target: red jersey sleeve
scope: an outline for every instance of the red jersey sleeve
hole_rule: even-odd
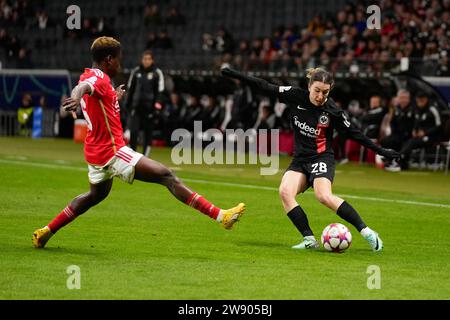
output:
[[[96,70],[93,72],[88,76],[82,80],[81,79],[80,83],[84,83],[89,85],[91,89],[91,93],[90,96],[94,96],[99,98],[105,95],[108,91],[110,87],[110,82],[108,76],[102,72],[98,70]]]

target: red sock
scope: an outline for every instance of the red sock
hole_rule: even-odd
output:
[[[214,219],[216,219],[219,214],[221,209],[215,206],[197,193],[193,192],[189,198],[186,202],[186,204],[192,207],[206,215]]]
[[[56,233],[59,229],[66,225],[75,219],[77,215],[74,212],[71,206],[69,204],[62,212],[51,221],[48,225],[52,233]]]

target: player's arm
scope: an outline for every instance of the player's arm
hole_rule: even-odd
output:
[[[80,82],[72,91],[70,97],[64,100],[62,105],[65,111],[71,111],[74,118],[76,119],[76,111],[84,94],[88,94],[91,95],[93,91],[92,87],[93,86],[88,83],[84,82]]]
[[[302,89],[298,87],[284,86],[280,86],[272,84],[263,79],[251,76],[248,76],[242,73],[232,69],[224,68],[220,71],[222,75],[240,80],[246,83],[252,87],[262,91],[269,95],[277,97],[279,101],[285,104],[292,105],[298,104],[299,98],[307,96],[307,91]]]
[[[249,76],[235,70],[228,68],[223,68],[220,73],[224,76],[240,80],[250,85],[251,86],[263,91],[267,93],[272,95],[276,95],[279,91],[279,87],[270,83],[263,79],[251,76]]]
[[[365,147],[370,149],[384,157],[390,159],[398,159],[401,155],[397,152],[391,149],[386,149],[381,147],[377,145],[370,139],[361,132],[357,127],[352,124],[347,116],[344,111],[340,111],[337,116],[335,128],[341,133],[342,133],[347,137],[359,143]]]

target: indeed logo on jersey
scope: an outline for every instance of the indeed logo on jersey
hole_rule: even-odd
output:
[[[297,116],[294,116],[294,122],[296,126],[300,128],[300,133],[307,136],[312,138],[316,138],[320,135],[321,131],[321,128],[319,128],[315,129],[315,128],[310,126],[305,122],[301,122],[299,121]]]

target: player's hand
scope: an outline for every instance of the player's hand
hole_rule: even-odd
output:
[[[125,85],[123,84],[119,86],[115,89],[118,101],[119,100],[121,100],[125,93],[125,90],[123,89]]]
[[[387,160],[391,160],[393,159],[397,160],[401,158],[401,154],[398,152],[392,149],[387,149],[383,148],[377,153],[379,154],[385,158],[389,159]]]
[[[64,99],[62,106],[65,111],[72,112],[72,115],[75,120],[77,118],[76,113],[76,111],[79,105],[80,105],[80,101],[79,99],[75,99],[71,97]]]

